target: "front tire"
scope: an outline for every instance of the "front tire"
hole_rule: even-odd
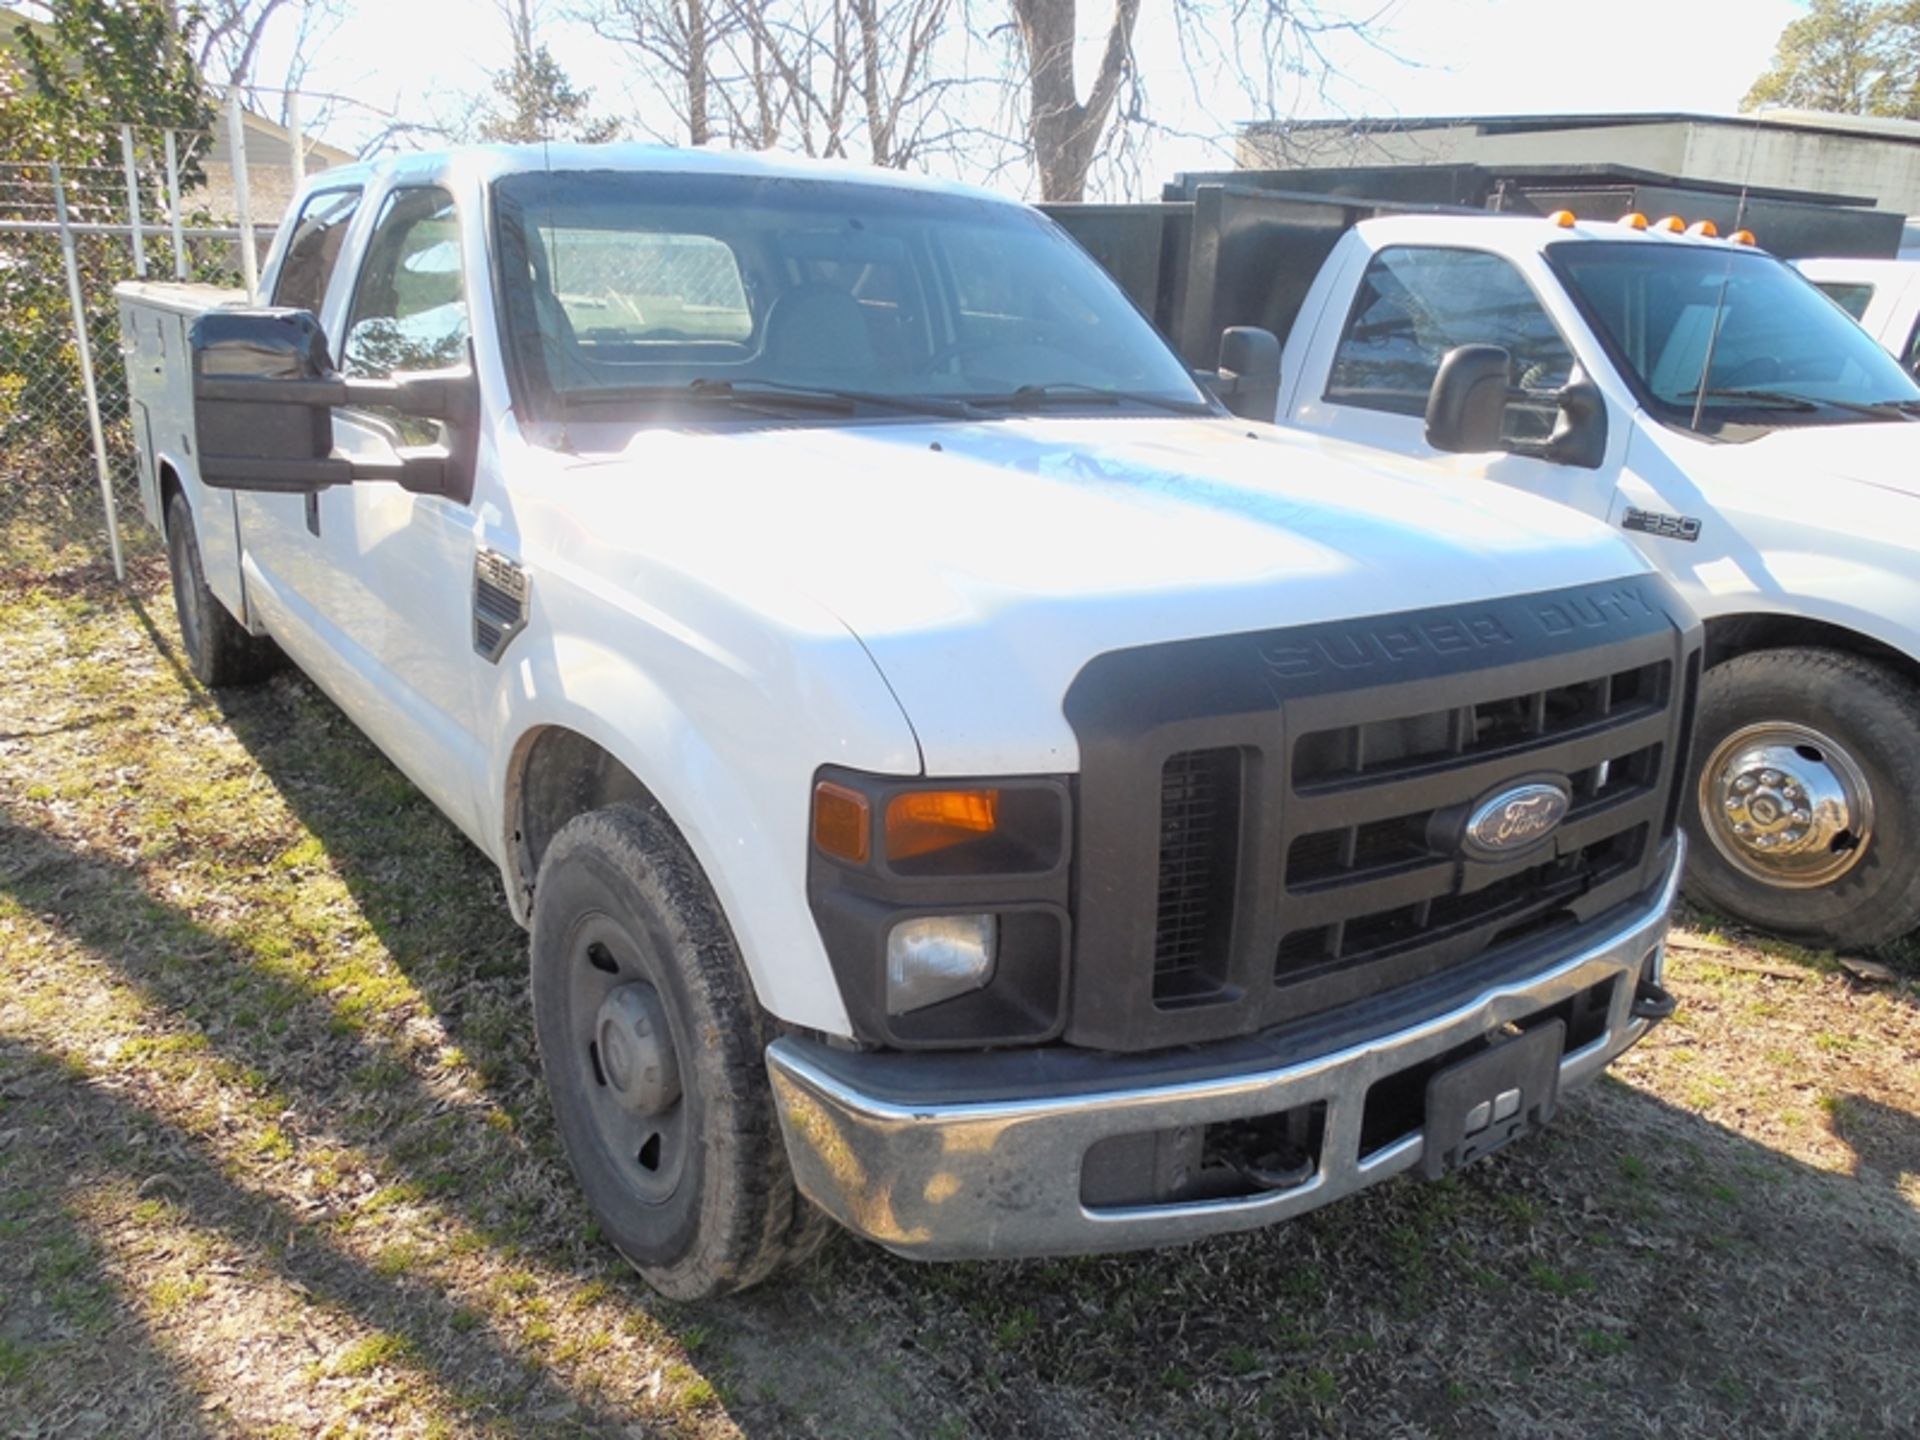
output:
[[[744,1289],[818,1249],[831,1223],[797,1193],[786,1156],[763,1055],[771,1033],[717,901],[677,832],[659,814],[623,804],[580,816],[560,830],[542,861],[535,890],[531,947],[531,988],[541,1062],[559,1131],[573,1170],[602,1229],[620,1252],[653,1287],[675,1300],[700,1300]]]
[[[165,512],[170,577],[177,619],[189,670],[199,682],[211,688],[250,684],[265,678],[280,666],[281,655],[270,639],[251,635],[208,588],[190,508],[184,494],[176,490],[169,498]]]
[[[1872,948],[1920,928],[1920,689],[1885,666],[1842,651],[1789,647],[1740,655],[1707,671],[1702,685],[1686,812],[1691,846],[1686,888],[1691,898],[1713,909],[1774,932],[1839,949]]]

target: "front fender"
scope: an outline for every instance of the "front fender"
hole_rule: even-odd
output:
[[[536,732],[554,725],[579,733],[612,755],[646,786],[684,835],[730,922],[761,1004],[789,1023],[835,1034],[852,1032],[807,900],[805,884],[812,777],[826,762],[884,773],[917,774],[920,756],[907,721],[865,651],[846,631],[756,636],[751,658],[663,628],[639,613],[613,614],[548,576],[536,580],[533,619],[505,654],[493,701],[490,794],[494,799],[501,864],[516,907],[514,769]]]

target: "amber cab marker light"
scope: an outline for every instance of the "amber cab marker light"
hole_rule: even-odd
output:
[[[1653,228],[1664,232],[1677,234],[1685,232],[1686,224],[1683,218],[1677,215],[1669,215],[1656,222]]]
[[[1741,229],[1735,231],[1728,237],[1731,243],[1746,246],[1754,246],[1756,242],[1754,234],[1749,230]]]
[[[815,843],[824,853],[855,864],[866,864],[870,853],[870,811],[866,799],[856,792],[831,782],[823,781],[817,784],[814,796],[813,829]]]
[[[1620,217],[1617,223],[1624,227],[1636,230],[1644,230],[1648,228],[1648,220],[1644,214],[1637,212],[1630,212]]]
[[[1718,238],[1718,226],[1712,220],[1701,220],[1688,227],[1685,233],[1691,236],[1707,238]]]
[[[909,791],[893,796],[885,811],[885,855],[891,861],[909,859],[963,844],[993,833],[997,827],[1000,793],[997,789]]]
[[[1573,228],[1577,218],[1571,210],[1561,209],[1550,214],[1548,218],[1551,223],[1559,228]]]

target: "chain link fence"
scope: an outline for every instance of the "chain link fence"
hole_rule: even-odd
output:
[[[183,159],[208,145],[206,134],[135,132],[123,131],[124,164],[58,167],[49,162],[15,158],[0,162],[0,574],[26,577],[50,575],[158,551],[159,539],[138,520],[138,474],[114,286],[130,278],[181,279],[226,286],[241,283],[240,231],[181,197],[171,178]]]

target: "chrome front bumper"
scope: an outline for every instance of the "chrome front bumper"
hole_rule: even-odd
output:
[[[1602,939],[1524,979],[1491,986],[1472,999],[1430,1019],[1299,1062],[1201,1081],[1036,1098],[948,1104],[892,1101],[854,1088],[828,1072],[811,1043],[775,1040],[767,1058],[788,1151],[801,1191],[843,1225],[901,1255],[932,1260],[1012,1257],[1127,1250],[1197,1239],[1282,1221],[1407,1170],[1421,1161],[1425,1140],[1417,1131],[1368,1154],[1361,1154],[1362,1110],[1374,1082],[1443,1055],[1612,979],[1615,983],[1603,1034],[1562,1057],[1561,1090],[1592,1079],[1651,1027],[1631,1013],[1639,980],[1659,980],[1668,918],[1685,855],[1677,845],[1672,867],[1654,900]],[[1317,1103],[1326,1107],[1318,1165],[1312,1177],[1289,1189],[1229,1199],[1090,1209],[1081,1198],[1081,1164],[1089,1147],[1106,1138],[1270,1115]]]

